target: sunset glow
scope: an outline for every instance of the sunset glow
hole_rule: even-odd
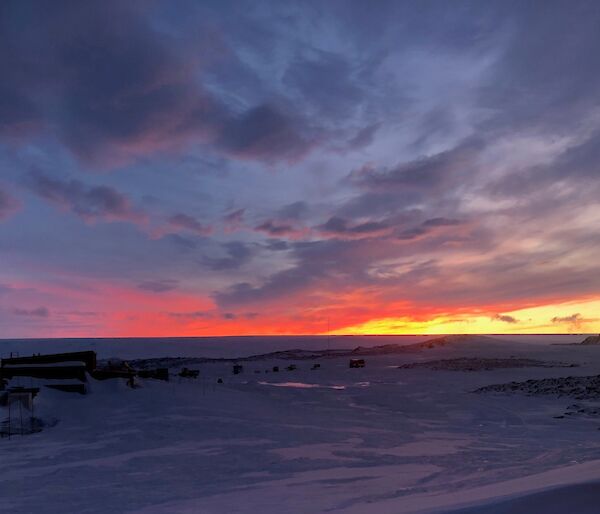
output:
[[[557,42],[555,25],[530,5],[515,12],[501,5],[438,6],[444,16],[404,1],[377,11],[357,3],[252,5],[233,14],[224,7],[202,2],[181,10],[166,2],[59,5],[43,15],[16,1],[1,11],[0,56],[3,72],[0,117],[0,337],[175,336],[270,334],[568,333],[600,331],[600,131],[597,102],[600,74],[588,48],[597,48],[597,27],[582,9],[576,35],[571,30],[568,44]]]

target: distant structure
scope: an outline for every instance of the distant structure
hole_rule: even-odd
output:
[[[297,366],[294,364],[292,364],[286,367],[288,368],[285,368],[289,371],[293,371],[297,369]]]
[[[117,359],[110,359],[102,367],[98,366],[96,353],[92,351],[82,351],[41,355],[34,355],[26,357],[11,357],[0,360],[0,391],[7,387],[8,381],[17,380],[24,378],[35,380],[37,385],[66,392],[86,394],[87,390],[88,375],[97,380],[102,380],[116,378],[124,378],[129,386],[135,385],[134,377],[169,380],[169,370],[165,368],[134,370],[127,362]]]
[[[350,359],[349,364],[349,368],[364,368],[365,366],[365,360],[363,359]]]
[[[243,371],[243,366],[239,364],[235,364],[233,367],[233,373],[234,375],[241,374]]]
[[[311,371],[312,370],[320,369],[321,365],[319,363],[316,363],[311,367]]]
[[[34,417],[34,399],[43,387],[70,393],[87,394],[88,375],[97,380],[116,378],[123,378],[130,387],[138,387],[134,380],[138,377],[165,380],[169,380],[169,368],[145,369],[135,370],[126,362],[119,359],[110,359],[103,366],[98,367],[96,354],[93,350],[22,357],[13,357],[0,359],[0,406],[7,407],[8,418],[0,422],[0,436],[23,435],[40,431],[43,425],[42,421]],[[197,377],[200,371],[184,369],[189,377]],[[23,387],[20,382],[25,378],[31,387]]]
[[[36,379],[38,384],[52,389],[83,394],[87,392],[86,385],[88,373],[92,374],[96,368],[96,354],[92,351],[62,353],[42,355],[34,355],[27,357],[13,357],[0,360],[0,382],[23,378]]]

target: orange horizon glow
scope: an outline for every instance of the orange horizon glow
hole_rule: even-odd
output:
[[[319,306],[307,305],[304,299],[288,305],[282,302],[261,308],[256,314],[250,306],[235,314],[220,312],[210,297],[201,297],[190,292],[170,291],[160,294],[153,294],[119,284],[88,281],[86,286],[75,292],[54,284],[36,285],[36,295],[50,298],[69,297],[69,306],[75,297],[81,307],[78,311],[49,302],[57,306],[52,310],[52,319],[39,318],[27,331],[5,337],[194,337],[326,335],[433,335],[456,334],[557,334],[600,333],[600,297],[591,297],[568,301],[547,300],[536,305],[527,304],[511,308],[505,305],[448,309],[443,306],[426,306],[412,305],[407,302],[383,303],[365,291],[355,291],[324,299]],[[22,283],[18,287],[25,292],[32,288],[32,284]]]

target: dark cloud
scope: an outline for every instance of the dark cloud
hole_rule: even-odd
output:
[[[264,244],[265,248],[272,251],[284,251],[290,249],[290,245],[287,241],[279,239],[268,239]]]
[[[254,253],[251,247],[245,243],[238,241],[232,241],[221,245],[227,256],[220,258],[204,257],[202,262],[211,269],[217,271],[231,270],[238,269],[251,260]]]
[[[224,290],[215,292],[213,296],[218,304],[223,307],[242,305],[255,302],[260,303],[268,303],[283,297],[291,297],[302,291],[308,291],[317,282],[325,290],[332,286],[332,279],[339,287],[338,291],[351,288],[360,280],[365,277],[366,266],[374,254],[378,253],[382,249],[363,246],[357,241],[332,240],[309,242],[299,242],[292,245],[292,256],[295,263],[292,267],[275,273],[269,276],[258,285],[254,285],[248,282],[237,283]],[[364,248],[369,248],[372,256],[368,257],[363,255]]]
[[[202,236],[206,236],[212,233],[212,227],[208,225],[203,224],[193,217],[182,213],[179,213],[172,216],[168,219],[169,224],[174,227],[182,229],[188,230]]]
[[[562,323],[579,324],[584,321],[583,318],[580,313],[576,313],[568,316],[559,317],[561,316],[554,317],[551,319],[552,323],[558,323],[558,324]]]
[[[327,220],[324,224],[317,226],[316,229],[326,234],[343,237],[368,237],[379,234],[380,235],[389,229],[389,227],[386,222],[380,221],[367,221],[359,223],[352,223],[345,219],[337,216],[333,216]]]
[[[258,232],[263,232],[271,236],[282,237],[286,236],[291,237],[295,237],[303,234],[305,232],[300,228],[298,228],[291,223],[281,222],[274,220],[267,220],[257,226],[253,229]]]
[[[455,219],[451,219],[442,217],[435,217],[437,218],[432,218],[425,221],[422,225],[424,227],[441,227],[461,225],[461,221]]]
[[[515,324],[519,322],[520,321],[516,318],[512,316],[508,315],[496,314],[493,319],[507,323],[511,324]]]
[[[441,217],[432,218],[425,221],[418,226],[407,229],[399,230],[397,233],[397,238],[401,240],[412,240],[434,233],[440,233],[439,229],[446,227],[454,227],[462,224],[462,222],[458,220]],[[447,236],[447,231],[445,233]]]
[[[65,181],[47,176],[38,172],[31,172],[27,178],[27,186],[39,196],[63,209],[71,211],[80,217],[87,221],[101,220],[110,221],[118,220],[136,222],[142,222],[145,218],[145,213],[133,207],[129,198],[112,187],[106,186],[88,186],[78,180],[73,179]]]
[[[468,139],[452,149],[396,166],[391,169],[376,169],[370,166],[366,166],[352,172],[349,176],[349,180],[360,187],[370,190],[393,190],[397,189],[420,190],[437,190],[450,182],[455,183],[459,181],[469,173],[474,171],[475,159],[484,147],[482,140],[478,139]]]
[[[159,279],[155,280],[150,280],[142,282],[138,284],[138,288],[144,290],[156,293],[160,293],[167,292],[173,290],[177,288],[179,284],[179,280],[167,279]]]
[[[233,156],[268,161],[297,159],[306,153],[317,140],[305,121],[292,109],[264,102],[233,108],[198,81],[201,60],[209,67],[217,53],[203,40],[193,44],[193,34],[185,34],[175,37],[152,21],[152,14],[159,6],[140,9],[138,4],[109,1],[84,5],[58,0],[50,9],[42,2],[7,2],[3,4],[0,43],[0,68],[3,78],[0,94],[1,132],[12,134],[43,129],[64,143],[81,161],[91,165],[117,166],[137,157],[163,150],[173,150],[191,141],[213,145],[213,149]],[[208,21],[199,16],[196,31],[201,30]],[[235,59],[231,59],[232,66],[241,66]],[[227,52],[221,52],[223,59],[229,58]]]
[[[45,307],[37,307],[39,308],[30,309],[16,308],[12,311],[15,315],[29,317],[40,317],[45,318],[49,317],[50,311]]]
[[[358,217],[374,217],[397,220],[395,224],[403,224],[417,221],[428,210],[443,211],[451,214],[457,210],[461,201],[461,193],[476,181],[482,171],[481,156],[487,145],[481,139],[467,138],[449,149],[390,167],[379,167],[369,164],[353,171],[347,176],[345,182],[357,188],[359,193],[338,207],[337,213],[341,216]],[[417,236],[432,226],[425,226],[405,233],[408,238]],[[445,223],[440,219],[437,223]],[[432,225],[437,221],[430,221]]]
[[[306,154],[314,143],[308,134],[308,128],[302,126],[302,121],[284,112],[275,106],[265,104],[251,108],[239,116],[228,121],[224,126],[218,140],[219,146],[236,156],[253,158],[266,161],[278,160],[284,158],[291,161],[299,158]]]
[[[425,235],[429,232],[427,228],[423,226],[419,226],[408,229],[403,230],[398,232],[397,237],[400,240],[411,240],[416,239]]]

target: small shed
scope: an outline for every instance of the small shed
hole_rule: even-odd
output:
[[[364,368],[365,366],[365,360],[363,359],[350,359],[349,363],[349,367],[352,368]]]
[[[243,366],[239,364],[235,364],[233,367],[233,374],[238,375],[236,374],[241,374],[243,371]]]

